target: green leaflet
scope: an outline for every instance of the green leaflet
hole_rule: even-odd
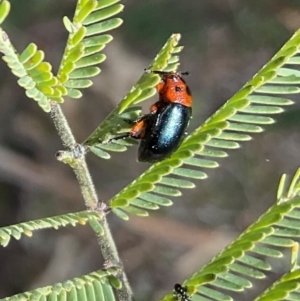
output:
[[[34,44],[32,43],[31,42],[19,56],[19,62],[23,64],[28,62],[33,56],[37,51],[37,46]]]
[[[231,270],[239,274],[242,274],[246,276],[249,276],[256,279],[261,279],[265,278],[265,273],[264,275],[261,271],[245,266],[244,266],[238,263],[232,263],[230,266],[230,270]]]
[[[118,216],[120,218],[124,220],[129,220],[129,216],[124,212],[121,210],[117,208],[112,208],[112,212]]]
[[[5,0],[0,3],[0,24],[2,24],[8,15],[10,11],[10,2]]]
[[[100,2],[99,0],[97,5],[96,10],[103,9],[112,5],[120,1],[121,0],[101,0]]]
[[[88,16],[84,21],[83,24],[86,25],[92,24],[106,19],[111,17],[117,14],[123,10],[124,6],[124,5],[119,4],[117,5],[111,6],[105,9],[99,10],[101,11],[96,11]]]
[[[74,22],[78,23],[82,23],[95,9],[98,1],[94,0],[88,0],[82,7],[82,8],[77,11],[79,12],[76,12],[74,18]]]
[[[88,37],[93,35],[105,33],[106,32],[114,29],[120,26],[123,22],[123,20],[119,18],[114,18],[109,20],[101,22],[102,23],[90,25],[87,30],[86,36]]]

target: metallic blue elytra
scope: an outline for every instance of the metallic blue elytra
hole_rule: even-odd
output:
[[[138,152],[138,161],[143,162],[148,162],[152,163],[160,161],[171,156],[171,154],[177,150],[185,136],[185,133],[189,123],[192,113],[191,107],[188,107],[179,103],[169,102],[160,102],[156,114],[148,115],[145,121],[146,126],[145,130],[145,134],[141,140]]]

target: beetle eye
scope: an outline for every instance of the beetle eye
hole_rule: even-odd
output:
[[[175,91],[178,92],[182,91],[182,88],[179,86],[175,86]]]

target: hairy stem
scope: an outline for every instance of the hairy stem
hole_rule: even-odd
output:
[[[134,299],[125,273],[109,228],[104,210],[99,204],[99,203],[95,188],[86,163],[85,156],[85,152],[82,152],[80,156],[73,156],[71,165],[78,180],[85,203],[88,210],[97,211],[102,217],[100,221],[99,221],[104,230],[104,235],[97,236],[104,259],[108,266],[115,266],[120,267],[122,271],[120,276],[122,283],[122,288],[116,291],[119,301],[130,301]],[[51,116],[64,146],[66,146],[69,150],[73,151],[78,145],[63,113],[60,106],[56,104],[53,104],[51,110]]]

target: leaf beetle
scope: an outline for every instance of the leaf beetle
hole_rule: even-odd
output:
[[[133,126],[129,132],[112,138],[111,141],[128,137],[141,140],[138,152],[138,161],[154,163],[169,157],[176,151],[184,139],[189,122],[192,115],[192,97],[190,89],[181,76],[189,74],[186,72],[181,72],[149,71],[161,75],[161,82],[157,85],[157,89],[159,96],[159,100],[150,107],[150,112],[133,121]]]

